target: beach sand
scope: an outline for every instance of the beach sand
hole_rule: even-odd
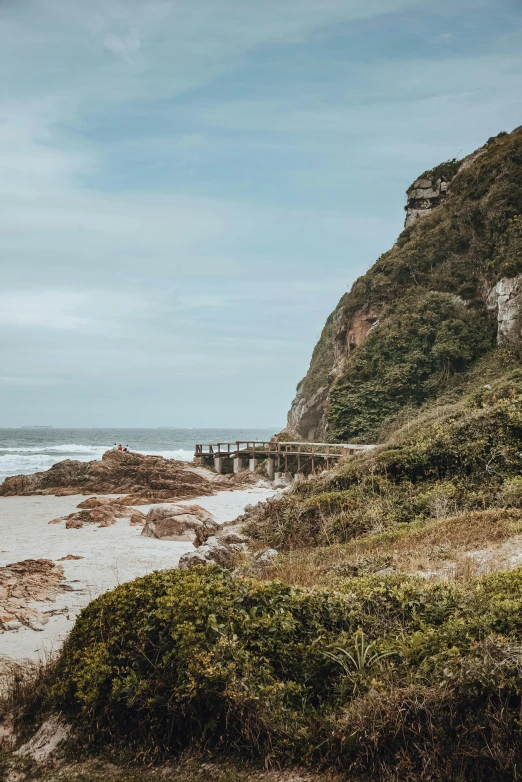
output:
[[[64,497],[44,496],[24,496],[0,497],[0,567],[26,559],[49,559],[56,562],[70,553],[84,558],[59,562],[64,569],[66,583],[71,590],[63,593],[53,602],[31,604],[50,618],[41,632],[25,627],[17,631],[0,633],[0,655],[17,661],[44,659],[59,648],[70,629],[79,610],[98,595],[124,582],[157,570],[176,567],[180,556],[194,547],[190,542],[163,541],[141,536],[142,527],[131,527],[128,519],[121,519],[113,526],[102,528],[90,524],[80,529],[65,529],[65,522],[50,525],[48,521],[73,512],[85,496],[77,495]],[[247,489],[220,493],[210,497],[195,498],[182,503],[201,505],[211,512],[218,524],[232,520],[242,513],[246,505],[262,501],[276,493],[272,489],[252,487]],[[151,506],[139,506],[140,510],[146,513]]]

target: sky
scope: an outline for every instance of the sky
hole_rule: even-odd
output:
[[[44,425],[75,426],[282,427],[298,382],[303,376],[327,316],[351,284],[395,241],[403,225],[406,188],[421,172],[445,160],[466,155],[497,133],[522,125],[522,0],[204,0],[0,0],[0,426]]]

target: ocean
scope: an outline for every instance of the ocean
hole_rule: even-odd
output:
[[[180,429],[176,428],[134,429],[95,429],[89,428],[71,429],[48,427],[0,429],[0,483],[7,476],[30,473],[47,470],[54,464],[65,459],[84,461],[99,459],[105,451],[120,443],[133,451],[186,461],[193,460],[195,443],[224,442],[249,439],[269,439],[277,429]]]

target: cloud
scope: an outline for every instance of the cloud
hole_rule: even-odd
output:
[[[305,370],[325,317],[351,281],[393,243],[400,229],[405,188],[421,169],[479,145],[492,133],[519,123],[522,60],[516,38],[504,38],[517,24],[505,25],[495,36],[483,25],[503,20],[489,0],[442,1],[429,10],[421,0],[270,0],[261,3],[205,0],[158,2],[142,0],[26,0],[0,4],[0,66],[11,76],[0,83],[0,248],[2,263],[0,316],[3,369],[11,392],[0,397],[1,410],[19,410],[36,405],[46,382],[67,388],[72,420],[112,424],[104,410],[125,411],[129,423],[140,409],[143,423],[166,420],[165,412],[175,407],[179,423],[199,424],[202,408],[218,424],[225,408],[244,421],[267,404],[266,377],[277,366],[280,378],[270,417],[282,420],[296,383]],[[62,404],[46,398],[41,420],[63,421]],[[221,382],[211,401],[202,380],[210,369]],[[452,34],[451,46],[427,46],[430,41]],[[463,51],[461,40],[475,45]]]
[[[144,306],[142,301],[135,295],[104,291],[44,290],[29,290],[5,290],[0,293],[0,325],[11,328],[35,328],[39,330],[64,331],[105,332],[110,325],[115,325],[123,317],[128,318]]]

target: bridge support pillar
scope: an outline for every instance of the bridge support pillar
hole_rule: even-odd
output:
[[[259,460],[254,458],[253,459],[249,459],[249,471],[251,472],[255,472],[257,465],[258,467]]]
[[[194,464],[197,466],[204,466],[204,459],[205,458],[197,456],[199,457],[194,457]]]
[[[274,479],[276,482],[279,481],[285,481],[289,483],[290,483],[292,479],[291,477],[291,473],[287,472],[275,472]]]
[[[238,473],[242,471],[244,466],[243,459],[241,458],[237,458],[237,457],[233,459],[233,469],[234,473]]]
[[[297,483],[302,482],[305,478],[305,477],[304,473],[299,472],[294,475],[294,482]]]
[[[267,476],[270,481],[274,480],[274,460],[270,458],[268,458],[265,463],[265,469]]]
[[[223,470],[223,461],[222,457],[220,457],[216,456],[215,458],[214,456],[214,468],[217,473],[221,474]]]

